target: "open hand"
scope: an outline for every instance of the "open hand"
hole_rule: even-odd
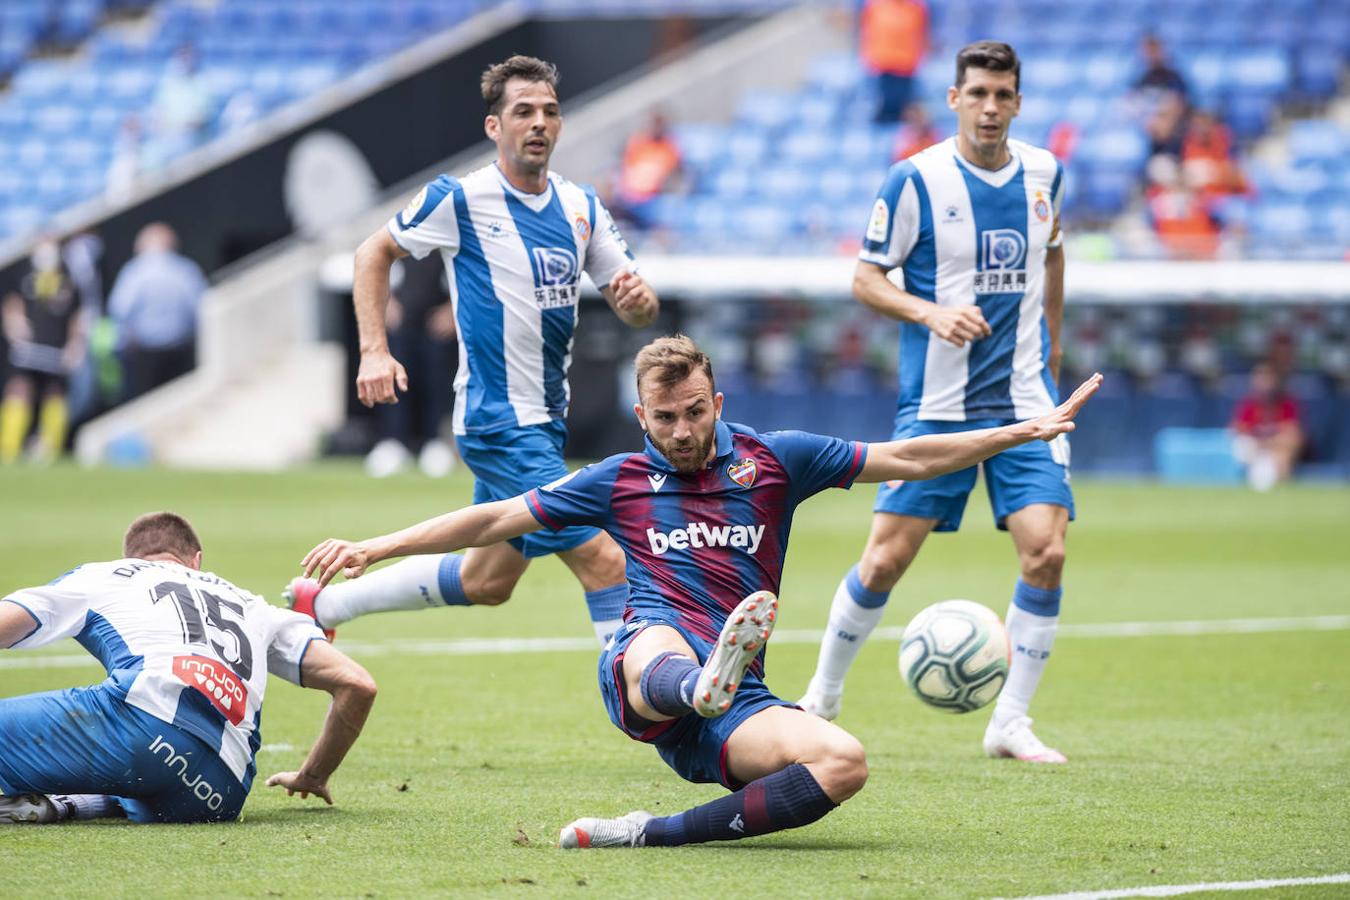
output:
[[[306,554],[301,563],[305,577],[316,577],[321,586],[325,586],[340,572],[348,579],[354,579],[363,574],[370,562],[368,550],[361,544],[329,537]]]
[[[302,799],[307,799],[311,793],[323,799],[328,805],[334,805],[330,790],[325,782],[299,772],[285,772],[272,775],[265,781],[268,787],[279,786],[285,789],[289,797],[299,793]]]
[[[1034,437],[1044,441],[1049,441],[1060,435],[1074,430],[1076,426],[1073,420],[1089,399],[1100,388],[1104,377],[1099,373],[1095,373],[1076,389],[1070,397],[1049,414],[1029,421],[1034,430]]]

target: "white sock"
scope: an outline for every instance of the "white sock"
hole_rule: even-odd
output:
[[[120,814],[120,809],[113,797],[107,795],[87,794],[75,794],[71,795],[51,795],[49,798],[60,812],[64,804],[65,814],[62,819],[86,820],[112,817]]]
[[[367,573],[356,579],[329,585],[320,592],[315,602],[316,618],[324,627],[333,628],[359,616],[382,611],[421,609],[440,606],[449,602],[465,604],[462,593],[448,602],[441,591],[443,560],[448,564],[463,558],[451,555],[420,555],[409,557],[392,565]],[[454,565],[454,588],[458,588],[458,566]]]
[[[820,648],[816,670],[808,688],[808,694],[829,697],[835,697],[842,693],[844,679],[862,646],[882,617],[886,595],[867,591],[858,580],[855,566],[840,583],[832,602],[825,632]],[[862,593],[864,601],[874,605],[864,605],[855,598],[854,593]]]
[[[593,625],[595,633],[602,647],[606,646],[611,637],[623,626],[623,622],[622,618],[616,618],[604,620],[593,620]]]
[[[1012,656],[1007,680],[997,701],[991,723],[992,727],[1001,727],[1013,719],[1027,714],[1047,663],[1057,630],[1058,616],[1040,616],[1011,603],[1007,615],[1006,624]]]

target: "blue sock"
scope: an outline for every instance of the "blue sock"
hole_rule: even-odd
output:
[[[665,652],[650,662],[641,673],[640,688],[643,699],[655,710],[665,715],[679,717],[691,712],[694,687],[702,668],[691,658],[675,652]]]
[[[846,585],[849,595],[859,606],[869,609],[874,609],[884,606],[889,599],[890,591],[880,592],[872,591],[866,588],[861,581],[858,572],[859,567],[856,563],[846,575]]]
[[[804,826],[820,819],[838,805],[831,801],[803,764],[793,764],[777,772],[751,782],[741,790],[675,815],[651,819],[645,827],[645,846],[674,846],[720,840],[732,840]]]
[[[1046,617],[1054,617],[1058,615],[1063,591],[1062,587],[1047,589],[1027,585],[1020,577],[1016,583],[1012,600],[1013,604],[1022,609],[1035,615]]]
[[[464,559],[462,554],[446,554],[441,558],[438,569],[438,585],[444,605],[471,605],[472,601],[467,597],[463,590],[460,574]]]
[[[629,598],[629,584],[625,581],[608,587],[586,592],[584,596],[592,622],[597,623],[621,619]]]

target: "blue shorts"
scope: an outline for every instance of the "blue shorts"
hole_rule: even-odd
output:
[[[132,821],[185,823],[236,820],[247,796],[253,772],[250,766],[246,783],[240,783],[210,747],[198,738],[123,702],[124,692],[110,680],[99,685],[0,699],[0,792],[11,794],[30,792],[49,794],[97,794],[114,796]]]
[[[628,622],[606,646],[598,662],[598,679],[606,709],[613,724],[634,740],[653,744],[666,764],[687,781],[698,783],[719,783],[734,791],[744,786],[730,777],[726,762],[726,742],[737,727],[759,711],[776,706],[796,706],[775,696],[759,677],[747,670],[737,690],[731,708],[721,716],[709,719],[691,713],[680,718],[643,726],[626,702],[626,685],[622,664],[628,645],[647,626],[660,624],[676,628],[696,654],[699,663],[705,663],[713,647],[711,643],[682,629],[672,621],[649,617]]]
[[[457,435],[456,442],[460,457],[475,475],[474,504],[512,498],[565,476],[569,472],[562,456],[566,437],[566,425],[561,419],[544,424],[516,427],[488,433]],[[599,534],[599,529],[587,526],[571,526],[556,532],[544,530],[508,541],[528,559],[549,555],[577,548]]]
[[[1075,516],[1073,497],[1070,486],[1068,436],[1061,436],[1052,442],[1034,441],[1005,451],[982,462],[987,489],[997,528],[1006,530],[1006,519],[1012,513],[1033,504],[1049,504],[1067,508],[1071,521]],[[959,529],[968,497],[976,482],[977,466],[923,481],[882,483],[873,511],[938,520],[935,531],[948,532]],[[932,434],[948,434],[1010,424],[1014,420],[978,420],[959,422],[923,421],[902,417],[897,422],[893,440]]]

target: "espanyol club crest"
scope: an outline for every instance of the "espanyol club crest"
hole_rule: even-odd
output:
[[[732,480],[744,488],[750,488],[755,481],[757,473],[757,466],[754,459],[743,459],[732,463],[728,466],[727,473]]]
[[[1033,206],[1033,210],[1038,219],[1043,222],[1048,220],[1050,213],[1050,207],[1042,192],[1036,191],[1035,200]]]

